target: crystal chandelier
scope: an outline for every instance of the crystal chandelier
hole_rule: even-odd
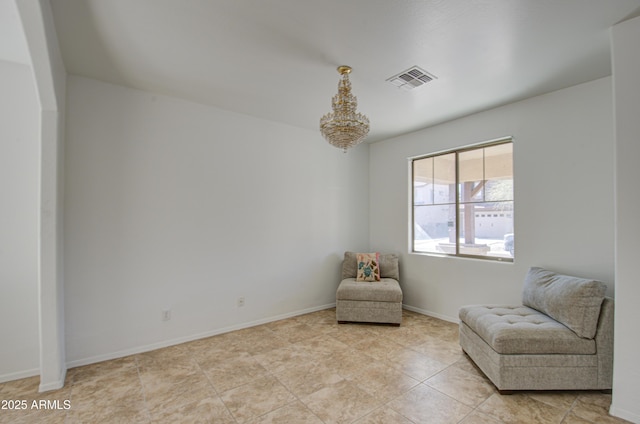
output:
[[[320,129],[322,134],[331,145],[342,149],[346,152],[348,148],[355,146],[364,140],[369,131],[369,120],[365,115],[356,112],[357,104],[357,98],[351,94],[351,84],[349,80],[349,74],[352,69],[348,66],[341,66],[336,69],[343,76],[338,85],[338,92],[332,99],[332,107],[333,111],[324,115],[320,120]]]

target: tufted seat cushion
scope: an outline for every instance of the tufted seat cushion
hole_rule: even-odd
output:
[[[524,306],[479,305],[461,307],[459,314],[460,322],[467,326],[486,342],[493,350],[500,354],[571,354],[586,355],[596,353],[596,340],[582,338],[565,326],[546,315],[534,309]]]
[[[342,281],[337,290],[336,295],[337,300],[367,301],[384,302],[390,302],[401,303],[403,296],[401,288],[396,280],[388,278],[381,278],[381,280],[376,282],[360,282],[353,278],[347,278]]]

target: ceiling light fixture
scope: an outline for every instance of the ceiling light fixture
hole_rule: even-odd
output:
[[[369,120],[365,115],[356,112],[357,104],[357,98],[351,94],[351,84],[349,80],[349,74],[352,69],[348,66],[339,66],[337,69],[342,78],[339,82],[338,87],[338,92],[332,99],[332,107],[333,111],[324,115],[320,120],[320,130],[322,134],[329,143],[334,146],[342,149],[346,153],[347,149],[355,146],[364,140],[368,134],[369,130]]]

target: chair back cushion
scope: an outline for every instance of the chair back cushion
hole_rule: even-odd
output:
[[[551,317],[572,330],[580,337],[591,339],[595,336],[602,303],[605,296],[606,288],[605,284],[599,281],[558,274],[539,267],[532,267],[525,278],[522,303]]]
[[[399,273],[398,256],[395,254],[380,254],[379,256],[380,278],[390,278],[399,281]],[[345,251],[342,270],[342,279],[353,278],[357,277],[357,252]]]

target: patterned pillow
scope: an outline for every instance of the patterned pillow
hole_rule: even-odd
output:
[[[356,281],[380,281],[379,253],[359,253],[356,255],[357,263],[357,272]]]

